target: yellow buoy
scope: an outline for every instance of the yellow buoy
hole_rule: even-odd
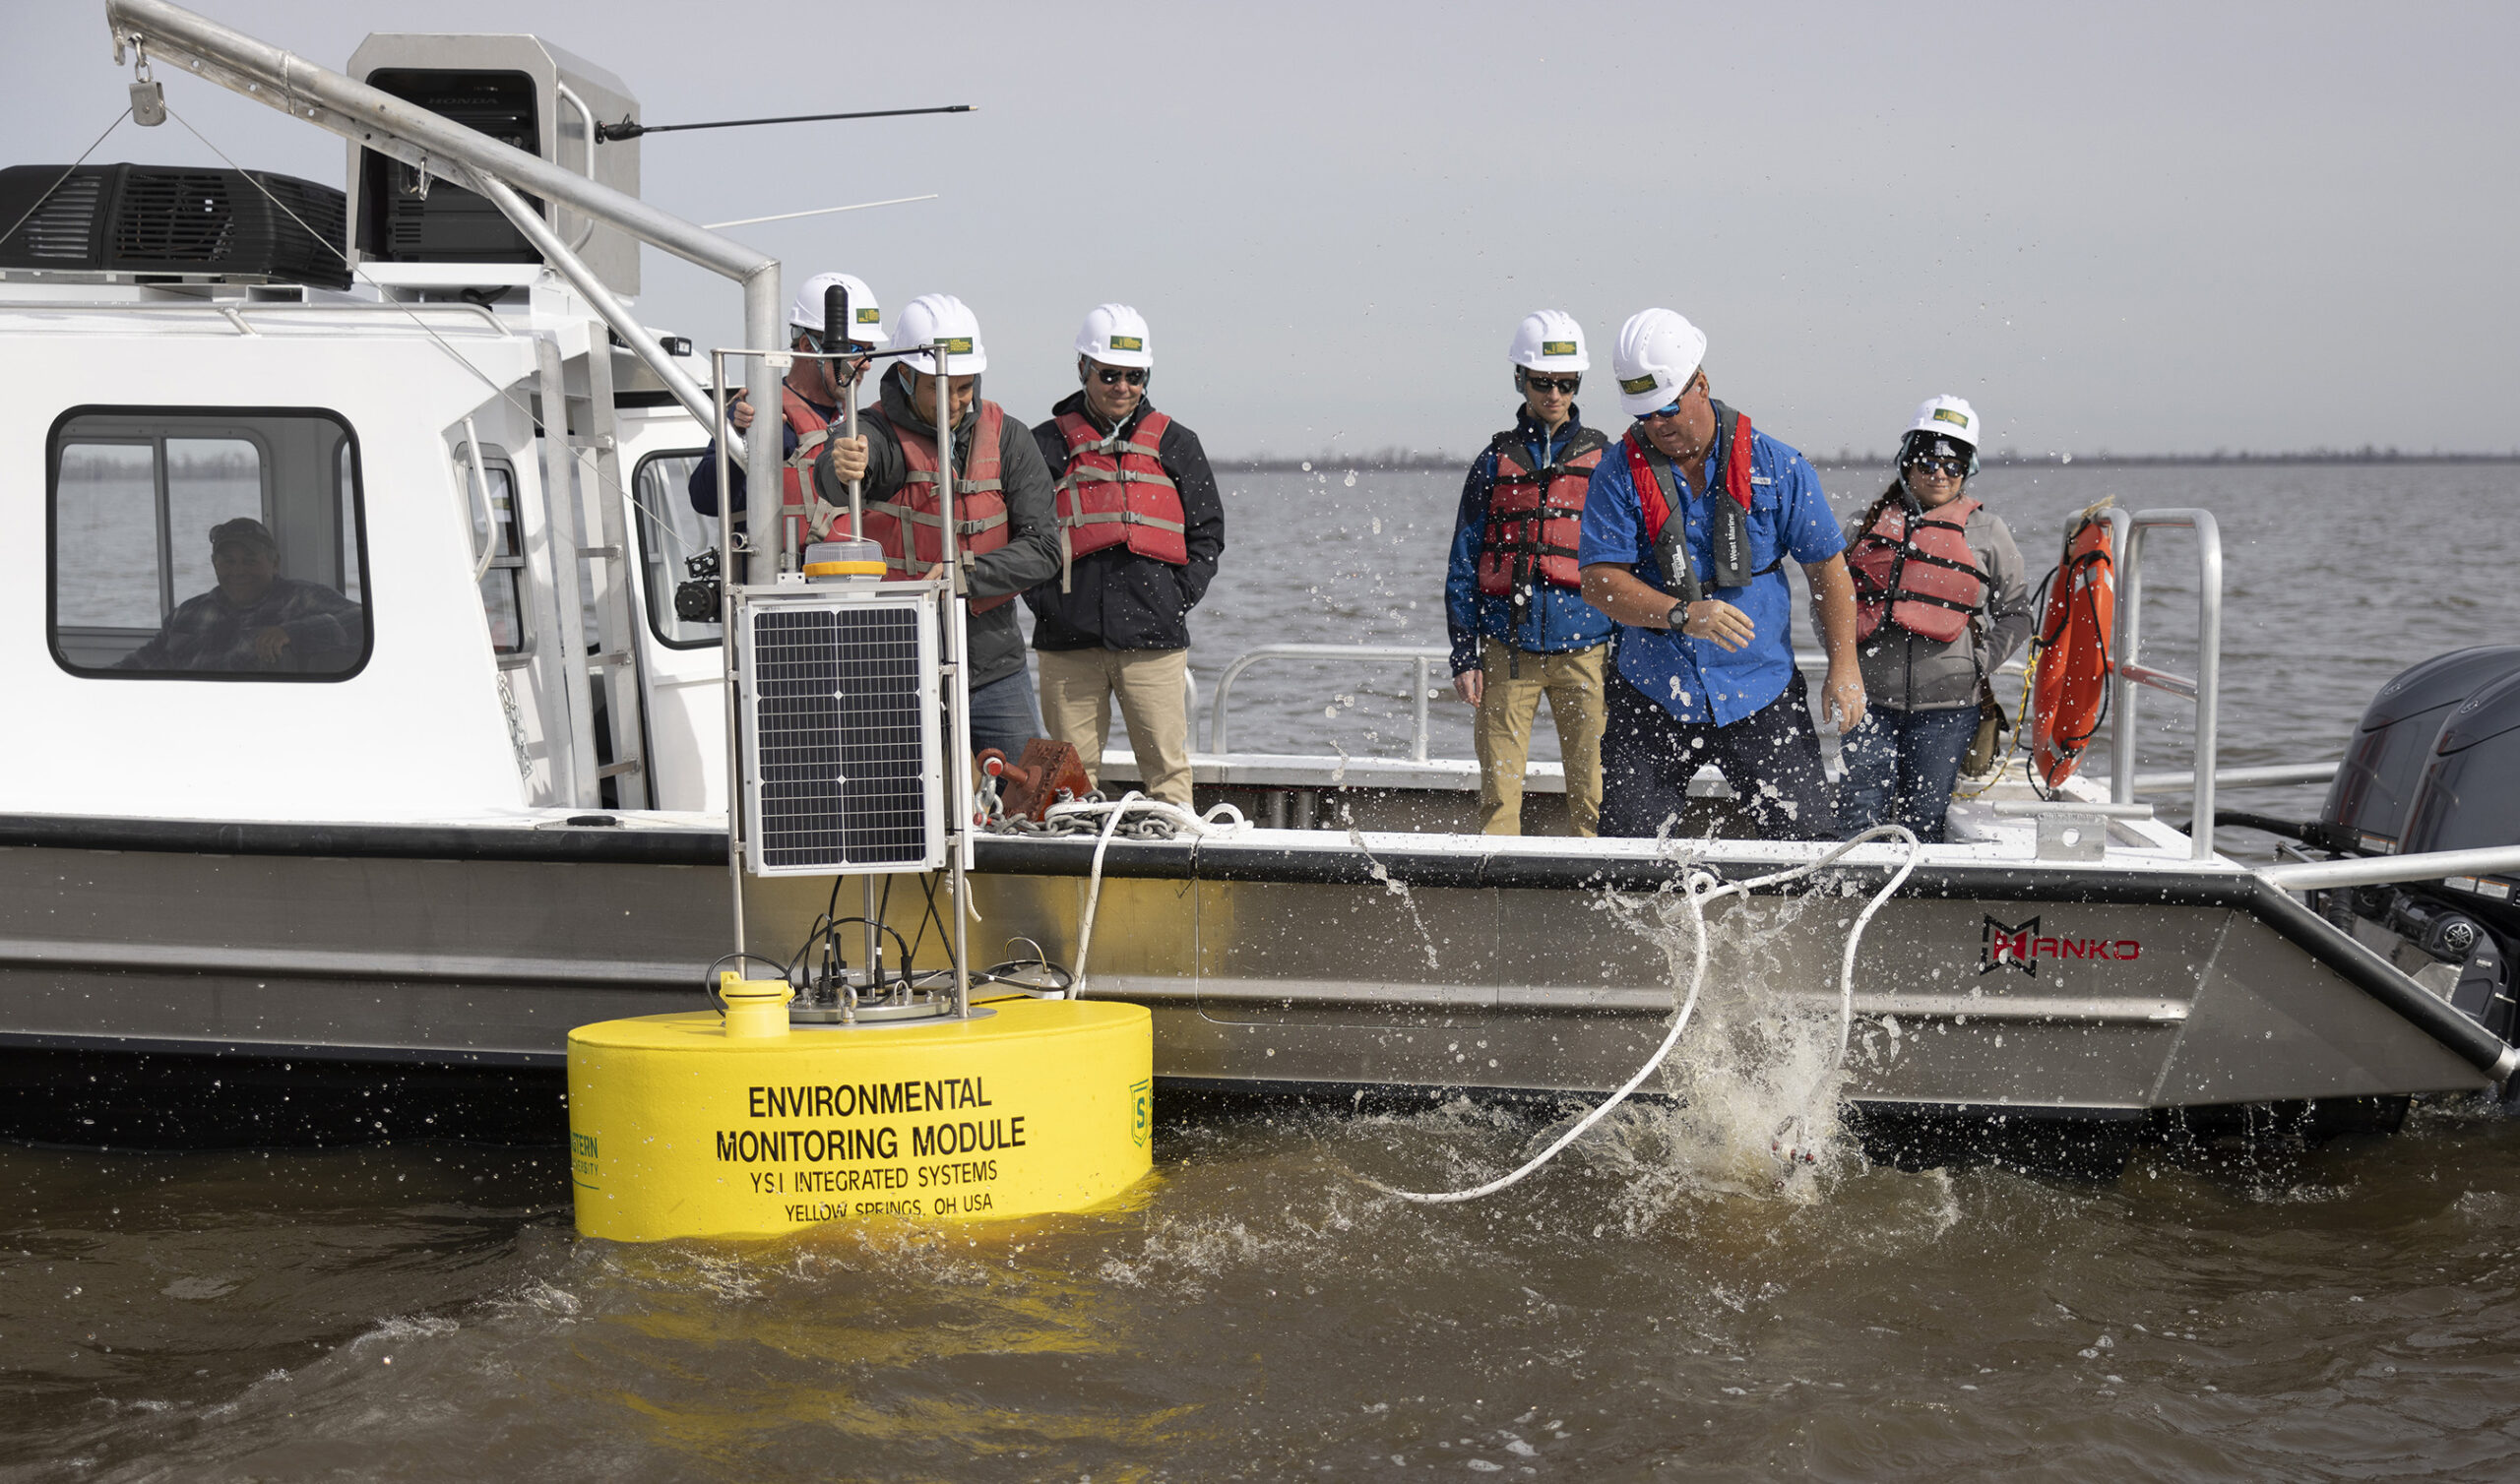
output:
[[[774,1234],[819,1223],[887,1216],[957,1221],[1083,1209],[1123,1192],[1151,1169],[1151,1017],[1143,1007],[1103,1001],[1001,1000],[985,1018],[834,1027],[788,1027],[783,984],[748,985],[727,985],[727,1010],[603,1021],[574,1029],[568,1038],[572,1166],[577,1230],[586,1235],[632,1242],[697,1236]]]

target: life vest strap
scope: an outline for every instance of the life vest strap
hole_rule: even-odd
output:
[[[1078,526],[1091,525],[1117,524],[1144,526],[1172,532],[1187,532],[1185,525],[1126,510],[1112,512],[1085,513],[1059,517],[1058,524],[1062,526]]]

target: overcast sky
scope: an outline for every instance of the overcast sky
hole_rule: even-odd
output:
[[[1116,298],[1150,316],[1161,368],[1157,397],[1224,455],[1377,448],[1473,451],[1511,408],[1505,350],[1517,319],[1543,305],[1574,312],[1594,344],[1586,409],[1614,424],[1607,348],[1620,319],[1649,304],[1677,308],[1707,331],[1717,393],[1811,455],[1889,447],[1917,401],[1950,391],[1978,403],[1997,448],[2024,453],[2396,448],[2482,451],[2520,447],[2520,302],[2512,288],[2520,133],[2508,111],[2520,18],[2512,6],[1463,5],[662,4],[652,0],[200,0],[202,12],[336,68],[369,31],[533,30],[623,77],[651,122],[970,101],[976,115],[660,136],[643,141],[645,197],[700,222],[940,190],[942,201],[730,232],[784,260],[790,285],[829,266],[865,276],[890,311],[919,291],[955,291],[977,310],[991,355],[988,395],[1032,418],[1073,386],[1071,340],[1087,308]],[[0,54],[0,135],[12,162],[68,163],[126,102],[96,0],[4,0],[11,43]],[[340,184],[345,151],[331,137],[196,79],[170,79],[169,101],[241,162]],[[649,249],[642,317],[711,344],[738,336],[737,290]],[[124,126],[94,158],[217,163],[177,129]]]

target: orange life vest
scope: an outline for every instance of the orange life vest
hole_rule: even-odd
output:
[[[1578,428],[1550,466],[1535,469],[1529,464],[1527,448],[1518,430],[1502,431],[1490,441],[1497,460],[1477,572],[1478,589],[1484,596],[1506,596],[1529,588],[1536,580],[1566,588],[1581,588],[1577,557],[1580,524],[1591,473],[1609,444],[1606,436],[1593,428]]]
[[[1933,511],[1912,515],[1901,499],[1886,500],[1873,524],[1848,548],[1847,561],[1858,603],[1858,638],[1868,638],[1886,621],[1919,637],[1947,644],[1967,633],[1969,618],[1984,605],[1986,585],[1974,553],[1965,540],[1965,525],[1981,503],[1964,495]]]
[[[799,542],[820,538],[829,529],[834,515],[846,514],[818,500],[813,480],[812,465],[832,434],[830,425],[814,407],[784,383],[781,388],[783,417],[788,427],[796,435],[796,446],[784,462],[780,516],[783,521],[791,517],[798,522]],[[774,544],[784,538],[784,531],[775,531],[770,538]]]
[[[916,580],[943,561],[943,517],[939,510],[940,467],[936,441],[928,435],[895,423],[878,408],[863,415],[886,423],[904,456],[908,471],[892,499],[865,503],[865,535],[879,543],[885,554],[888,580]],[[957,552],[970,558],[1006,546],[1010,534],[1000,461],[1003,414],[996,402],[980,401],[973,429],[957,442],[969,443],[962,473],[953,480]],[[1012,593],[972,601],[972,612],[985,612],[1013,601]],[[846,534],[848,515],[842,510],[833,523],[834,529]]]
[[[2051,789],[2073,773],[2095,732],[2104,710],[2111,664],[2109,652],[2114,617],[2112,528],[2105,513],[2087,511],[2067,532],[2064,559],[2051,577],[2040,633],[2031,647],[2032,681],[2031,764]]]
[[[1061,591],[1067,590],[1073,558],[1123,544],[1138,555],[1178,566],[1187,564],[1186,518],[1179,491],[1160,461],[1160,445],[1171,419],[1150,408],[1123,438],[1119,428],[1104,436],[1080,412],[1061,413],[1055,422],[1067,446],[1068,462],[1056,484],[1056,512],[1062,559]]]

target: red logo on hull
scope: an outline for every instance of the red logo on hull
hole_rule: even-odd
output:
[[[2106,940],[2094,938],[2073,938],[2040,935],[2041,921],[2037,916],[2020,925],[2005,925],[1989,915],[1984,918],[1982,975],[2009,965],[2036,977],[2040,960],[2096,959],[2130,962],[2138,958],[2142,948],[2139,939]]]

